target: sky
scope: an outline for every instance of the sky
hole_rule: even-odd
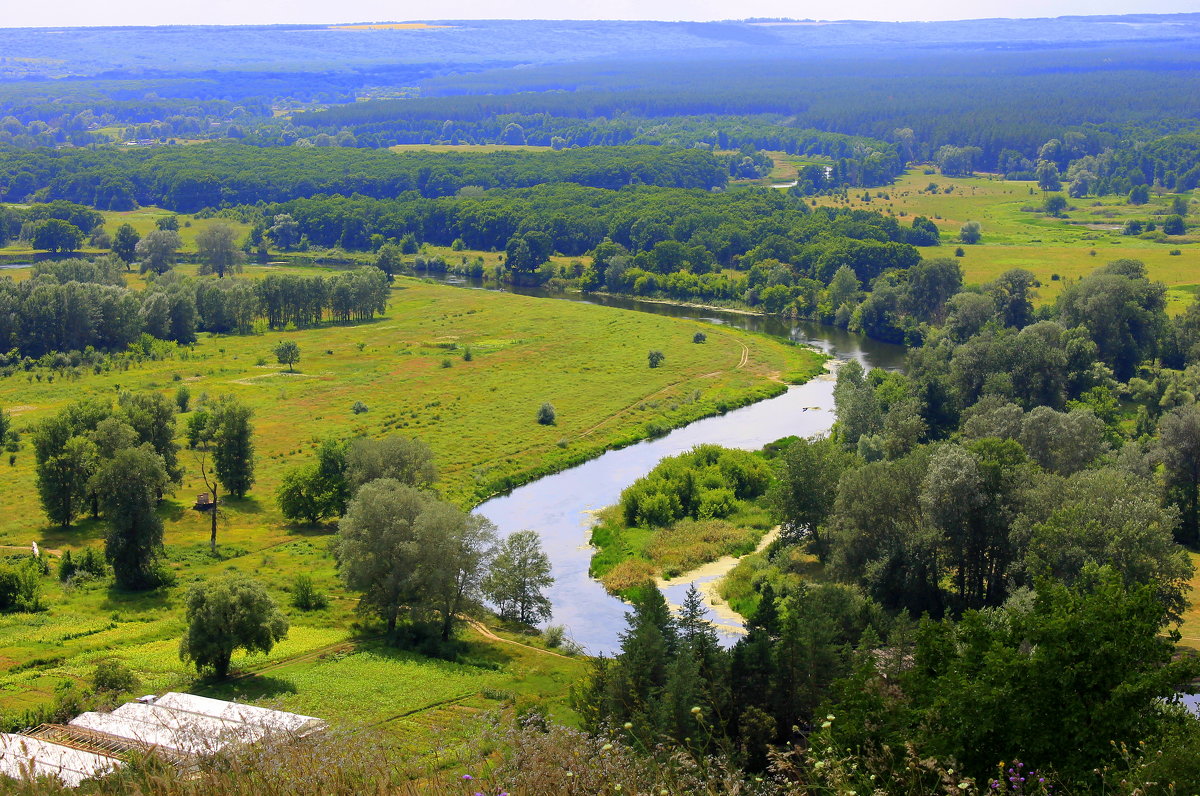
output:
[[[124,25],[316,23],[398,21],[441,19],[637,19],[700,21],[752,17],[829,18],[892,21],[923,21],[1004,17],[1047,17],[1068,15],[1196,12],[1200,7],[1196,0],[919,0],[910,4],[889,0],[840,0],[835,4],[785,0],[635,0],[506,0],[448,0],[405,2],[377,0],[207,0],[198,3],[155,0],[59,0],[55,2],[11,2],[0,17],[0,27],[42,27]]]

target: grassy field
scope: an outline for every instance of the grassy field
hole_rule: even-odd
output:
[[[1024,268],[1034,273],[1041,283],[1039,301],[1053,301],[1067,281],[1081,278],[1107,262],[1124,257],[1145,261],[1151,277],[1168,285],[1169,312],[1180,312],[1193,298],[1200,282],[1200,233],[1171,238],[1162,243],[1119,234],[1126,219],[1161,222],[1172,195],[1152,196],[1149,205],[1131,206],[1121,197],[1072,199],[1064,218],[1053,218],[1040,211],[1044,197],[1033,182],[1008,182],[994,176],[955,178],[924,174],[922,169],[912,169],[887,188],[851,191],[848,203],[837,197],[819,197],[816,203],[872,210],[902,216],[906,222],[918,214],[932,219],[942,231],[943,246],[923,249],[924,257],[953,256],[960,227],[969,220],[980,221],[983,238],[979,245],[964,246],[965,255],[960,261],[968,284],[981,284],[1012,268]],[[939,186],[936,194],[927,190],[931,183]],[[872,195],[869,203],[862,200],[864,192]],[[1192,213],[1200,212],[1193,202]]]
[[[186,255],[196,253],[195,238],[199,232],[218,220],[223,221],[233,227],[241,239],[249,230],[251,226],[239,222],[222,219],[200,219],[153,206],[146,206],[128,211],[99,211],[104,219],[104,228],[111,237],[122,224],[129,223],[142,237],[156,229],[157,219],[177,214],[180,227],[178,231],[183,245],[180,253]],[[14,257],[32,256],[36,253],[30,246],[13,241],[6,246],[0,247],[0,256],[10,259]],[[86,255],[108,254],[108,250],[93,247],[85,240],[80,253]]]
[[[117,389],[174,391],[187,384],[194,401],[231,392],[253,407],[258,481],[245,500],[227,502],[217,558],[207,552],[207,518],[190,508],[196,493],[203,491],[193,455],[183,450],[184,484],[163,503],[168,559],[180,582],[174,589],[142,595],[123,594],[98,583],[65,589],[52,574],[43,580],[45,612],[0,616],[0,711],[11,713],[46,702],[63,679],[85,679],[100,659],[116,656],[134,669],[147,691],[201,687],[177,658],[181,600],[187,587],[229,568],[253,574],[285,605],[296,573],[308,573],[332,597],[330,607],[310,614],[291,611],[292,635],[269,657],[234,661],[259,673],[218,690],[267,697],[299,710],[357,721],[376,721],[447,700],[465,700],[480,709],[474,694],[501,689],[521,700],[543,694],[558,700],[582,664],[473,636],[481,666],[432,665],[356,640],[354,598],[340,590],[327,543],[333,527],[305,528],[285,524],[272,497],[284,471],[308,459],[319,439],[396,433],[423,438],[435,451],[443,495],[468,506],[501,485],[560,468],[646,434],[783,390],[783,374],[816,373],[822,357],[775,340],[696,322],[576,303],[449,287],[411,279],[398,279],[387,315],[376,322],[248,336],[202,336],[196,345],[162,360],[134,364],[128,371],[51,377],[51,372],[24,373],[0,381],[0,400],[26,438],[13,463],[0,465],[0,543],[14,556],[34,541],[53,553],[101,544],[105,527],[87,519],[68,531],[47,526],[37,500],[29,429],[72,399],[115,396]],[[303,353],[294,375],[275,363],[271,350],[280,339],[295,339]],[[545,400],[557,407],[557,426],[538,425],[535,414]],[[351,676],[364,681],[364,696],[357,701],[344,693]],[[647,368],[650,347],[667,354],[663,367]],[[243,279],[283,269],[251,266]],[[708,343],[695,346],[692,335],[703,327]],[[363,415],[350,412],[355,400],[370,407]]]

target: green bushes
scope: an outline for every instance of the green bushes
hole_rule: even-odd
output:
[[[683,518],[708,519],[727,517],[737,510],[739,501],[757,497],[766,491],[770,474],[764,462],[753,453],[710,445],[701,445],[689,452],[664,459],[656,468],[623,491],[620,504],[625,523],[631,525],[663,527]]]
[[[35,559],[29,558],[14,563],[10,562],[0,563],[0,611],[18,611],[25,612],[41,610],[40,589],[41,563]]]

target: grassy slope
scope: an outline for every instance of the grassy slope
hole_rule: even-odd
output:
[[[921,169],[911,170],[890,187],[871,189],[872,202],[862,202],[863,190],[851,191],[849,207],[899,214],[905,211],[904,224],[919,214],[933,219],[943,233],[943,246],[922,249],[925,257],[952,256],[960,226],[971,219],[982,223],[982,244],[964,247],[967,253],[960,261],[968,284],[981,284],[1012,268],[1026,268],[1041,280],[1040,301],[1053,301],[1067,280],[1082,277],[1107,262],[1120,258],[1136,258],[1146,263],[1151,278],[1164,282],[1170,288],[1168,312],[1177,313],[1191,301],[1200,280],[1200,236],[1193,230],[1191,235],[1162,243],[1119,235],[1119,227],[1129,218],[1160,221],[1164,216],[1151,214],[1168,206],[1172,196],[1153,196],[1150,204],[1139,207],[1128,205],[1122,197],[1072,199],[1065,218],[1055,219],[1038,212],[1022,212],[1022,208],[1040,208],[1043,196],[1032,182],[1007,182],[995,177],[954,178],[923,174]],[[921,191],[931,182],[954,191],[934,194]],[[848,205],[833,197],[821,197],[817,204]],[[1172,249],[1181,249],[1182,255],[1170,256]],[[1192,224],[1199,210],[1193,203]],[[887,199],[875,197],[879,192],[889,195]],[[1055,273],[1063,279],[1052,280]]]
[[[150,690],[188,684],[189,675],[176,656],[183,589],[229,566],[256,575],[283,602],[296,572],[307,572],[334,597],[331,607],[315,614],[294,614],[292,636],[273,657],[289,657],[345,643],[351,631],[353,598],[340,591],[326,544],[331,528],[297,529],[281,522],[272,495],[284,471],[307,458],[319,438],[398,433],[421,437],[435,449],[444,494],[467,506],[498,479],[552,469],[643,434],[647,422],[675,425],[711,412],[721,402],[734,404],[780,390],[779,373],[820,370],[818,355],[766,338],[683,320],[581,304],[454,288],[400,279],[386,318],[372,323],[242,337],[203,337],[188,356],[137,365],[124,373],[87,374],[74,381],[30,381],[25,374],[0,381],[0,400],[24,431],[71,399],[113,395],[117,389],[156,389],[172,395],[182,379],[194,397],[232,392],[254,407],[259,480],[246,500],[228,502],[229,516],[220,529],[221,560],[206,552],[207,520],[189,507],[202,488],[190,453],[180,456],[189,471],[180,489],[163,504],[169,558],[179,574],[180,586],[162,594],[125,595],[97,586],[65,592],[53,577],[45,579],[46,613],[0,616],[0,710],[15,710],[46,701],[61,678],[86,676],[98,659],[114,656],[128,660]],[[0,490],[6,506],[0,517],[0,543],[26,549],[32,539],[52,550],[99,544],[105,529],[87,520],[68,532],[46,526],[36,498],[32,454],[27,441],[12,466],[0,466]],[[301,663],[291,683],[257,690],[321,715],[342,711],[343,698],[332,691],[324,698],[311,684],[327,676],[299,672],[321,664]],[[535,683],[561,695],[569,678],[563,672],[535,675],[519,657],[505,665],[500,682]],[[257,365],[283,337],[297,340],[303,355],[295,376],[273,363]],[[557,406],[558,426],[536,424],[536,408],[547,399]],[[664,367],[647,368],[646,351],[653,346],[667,353]],[[699,327],[709,335],[705,346],[690,342]],[[349,409],[358,399],[371,410],[356,416]],[[470,363],[460,357],[467,344],[475,355]],[[391,697],[381,700],[380,712],[390,711]],[[250,268],[247,277],[260,276],[267,268]],[[397,668],[397,683],[409,676]]]

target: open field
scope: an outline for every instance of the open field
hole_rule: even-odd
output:
[[[196,252],[195,238],[199,232],[217,220],[223,221],[233,227],[241,239],[250,229],[249,225],[225,219],[201,219],[152,206],[145,206],[127,211],[99,211],[104,218],[104,228],[111,237],[122,224],[129,223],[142,237],[156,229],[157,219],[177,214],[180,227],[178,231],[183,244],[181,254],[192,254]],[[9,245],[0,247],[0,257],[11,260],[15,256],[33,256],[35,252],[31,247],[12,241]],[[94,255],[107,254],[109,250],[91,247],[85,238],[84,244],[80,251],[82,255]]]
[[[1132,206],[1121,197],[1071,199],[1064,218],[1053,218],[1040,211],[1043,197],[1033,182],[1007,182],[995,176],[958,178],[924,174],[922,169],[911,169],[891,186],[879,189],[851,189],[849,203],[837,197],[818,197],[817,203],[898,214],[905,223],[920,214],[933,220],[943,232],[943,246],[922,249],[925,257],[953,256],[960,227],[970,219],[981,223],[983,239],[979,245],[964,246],[965,256],[960,259],[967,284],[982,284],[1011,268],[1026,268],[1040,279],[1039,297],[1041,302],[1053,301],[1067,280],[1081,278],[1107,262],[1125,257],[1145,261],[1150,277],[1168,285],[1169,312],[1177,313],[1190,302],[1200,279],[1200,236],[1194,229],[1188,236],[1171,237],[1164,243],[1119,234],[1126,219],[1161,222],[1173,195],[1152,196],[1149,205]],[[938,193],[928,192],[929,184],[938,185]],[[871,193],[871,202],[862,201],[863,193]],[[1193,201],[1192,214],[1200,211]]]
[[[411,676],[399,663],[392,679],[376,671],[397,654],[369,647],[356,653],[353,598],[340,589],[327,545],[332,527],[303,528],[286,525],[272,497],[284,471],[307,459],[320,438],[397,433],[422,438],[435,450],[442,494],[466,506],[507,483],[560,468],[646,434],[648,423],[667,428],[781,390],[783,374],[811,374],[822,367],[818,354],[773,340],[696,322],[580,304],[450,287],[399,278],[386,317],[371,323],[244,336],[202,336],[197,344],[164,360],[135,363],[129,370],[76,376],[24,373],[0,381],[0,400],[26,438],[12,465],[0,465],[0,494],[5,495],[0,541],[14,555],[34,541],[53,553],[102,543],[104,525],[86,519],[68,531],[47,526],[37,500],[28,431],[41,419],[79,397],[112,397],[118,389],[155,390],[171,395],[184,383],[195,401],[232,392],[255,410],[257,482],[245,500],[228,500],[215,559],[207,550],[207,517],[189,508],[196,493],[203,491],[194,457],[184,449],[179,459],[188,471],[180,488],[163,503],[168,558],[180,585],[167,591],[133,596],[94,584],[64,589],[52,574],[43,579],[44,612],[0,616],[0,712],[18,711],[48,701],[60,680],[86,678],[99,658],[120,657],[137,672],[147,690],[190,686],[191,676],[176,657],[185,588],[230,567],[260,578],[283,605],[296,574],[304,571],[332,598],[330,608],[306,614],[292,612],[292,635],[266,660],[240,661],[258,668],[293,661],[233,687],[277,699],[298,710],[362,720],[375,702],[382,713],[417,698],[389,692],[358,703],[338,692],[341,667],[362,665],[382,687],[404,689]],[[500,668],[437,669],[449,683],[420,691],[453,700],[493,687],[531,695],[565,688],[571,677],[548,665],[578,667],[575,663],[480,639],[478,657]],[[275,363],[271,350],[280,339],[295,339],[303,354],[294,375]],[[557,426],[539,426],[534,415],[545,400],[557,407]],[[648,369],[645,352],[654,347],[666,353],[663,367]],[[242,279],[284,269],[252,266]],[[703,327],[707,344],[693,345],[692,334]],[[349,410],[356,400],[370,409],[358,416]]]

